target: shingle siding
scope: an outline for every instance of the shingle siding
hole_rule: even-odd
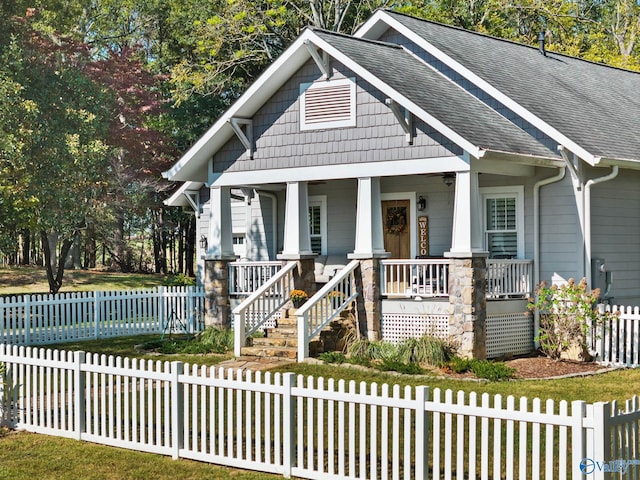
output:
[[[309,62],[275,95],[253,117],[253,127],[255,142],[254,159],[250,160],[238,139],[234,137],[214,156],[214,171],[240,171],[343,164],[406,159],[431,158],[462,154],[461,150],[421,121],[415,121],[416,136],[412,145],[407,144],[405,136],[394,115],[384,103],[385,97],[361,78],[356,78],[357,97],[357,127],[346,128],[300,131],[299,108],[299,85],[319,78],[320,74],[313,62]],[[354,73],[333,61],[332,66],[340,72],[334,78],[355,77]]]

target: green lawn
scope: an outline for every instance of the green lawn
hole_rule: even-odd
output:
[[[0,438],[0,479],[15,480],[54,479],[115,480],[130,479],[153,480],[198,479],[220,479],[249,480],[276,479],[283,477],[263,473],[227,468],[183,459],[173,460],[169,457],[104,446],[68,439],[28,433],[12,433]]]
[[[61,292],[74,291],[116,290],[143,288],[151,288],[162,284],[164,276],[152,274],[127,274],[111,272],[104,272],[93,270],[65,270]],[[47,293],[49,289],[44,268],[29,266],[19,267],[0,267],[0,295],[13,294],[40,293]]]

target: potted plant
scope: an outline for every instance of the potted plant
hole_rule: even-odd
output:
[[[303,290],[297,289],[290,291],[290,298],[295,308],[298,308],[304,304],[308,299],[308,294]]]

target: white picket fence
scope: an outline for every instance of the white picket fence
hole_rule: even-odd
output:
[[[582,401],[571,402],[470,394],[419,387],[414,388],[309,378],[288,374],[233,371],[172,362],[139,362],[125,358],[0,344],[0,360],[6,367],[0,416],[5,424],[29,431],[223,465],[304,478],[327,479],[519,478],[584,478],[605,478],[605,469],[612,461],[640,459],[638,436],[640,421],[640,400],[635,396],[621,410],[615,402],[588,404]],[[639,478],[640,464],[627,465],[624,478]]]
[[[591,349],[596,355],[596,360],[601,363],[616,365],[640,366],[640,307],[600,305],[600,308],[607,312],[615,313],[611,320],[590,330],[588,341]]]
[[[31,345],[41,345],[71,341],[151,333],[161,333],[168,329],[194,331],[200,329],[204,302],[204,289],[196,287],[158,287],[145,290],[135,290],[62,293],[54,295],[32,295],[0,297],[0,342],[8,344]]]

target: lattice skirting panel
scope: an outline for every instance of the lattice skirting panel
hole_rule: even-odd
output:
[[[488,358],[495,358],[507,355],[518,355],[530,353],[534,350],[534,333],[533,316],[522,313],[507,313],[507,314],[487,315],[487,332],[486,349]]]
[[[448,315],[430,314],[414,315],[416,314],[383,314],[382,319],[382,340],[396,344],[408,338],[418,338],[425,334],[429,334],[437,337],[444,338],[448,338],[449,320]]]

